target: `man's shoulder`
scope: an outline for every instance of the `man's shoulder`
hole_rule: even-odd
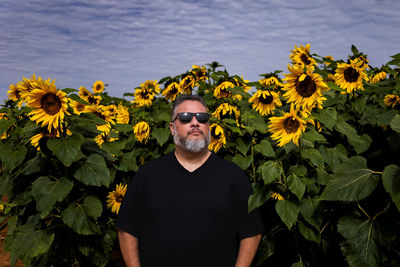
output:
[[[240,174],[244,174],[244,171],[235,163],[230,159],[226,159],[219,156],[214,153],[212,154],[215,166],[224,171],[224,172]]]

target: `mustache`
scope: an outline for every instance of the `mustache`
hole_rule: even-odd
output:
[[[203,136],[205,136],[204,132],[198,128],[195,128],[191,130],[186,134],[189,135],[196,131],[196,132],[200,132]]]

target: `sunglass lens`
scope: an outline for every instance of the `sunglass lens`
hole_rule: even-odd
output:
[[[179,114],[179,120],[183,123],[189,123],[192,119],[194,114],[190,113],[183,113]]]
[[[200,123],[207,123],[209,119],[209,114],[207,113],[198,113],[196,116],[197,121]]]

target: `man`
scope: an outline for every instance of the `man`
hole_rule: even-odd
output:
[[[181,266],[190,267],[194,266],[211,267],[241,267],[250,266],[260,241],[263,225],[256,210],[248,214],[247,201],[252,189],[247,177],[241,169],[234,164],[220,158],[208,150],[210,135],[206,102],[199,96],[183,95],[175,101],[171,116],[170,129],[176,146],[175,151],[142,166],[136,174],[125,195],[117,220],[118,236],[123,257],[128,267],[158,267]]]

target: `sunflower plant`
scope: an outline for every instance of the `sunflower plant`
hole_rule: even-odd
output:
[[[121,98],[108,95],[106,83],[99,80],[76,89],[71,88],[59,89],[54,81],[33,75],[9,87],[8,98],[0,108],[0,214],[0,221],[8,225],[5,249],[9,251],[12,265],[20,260],[28,266],[113,266],[122,261],[116,235],[115,220],[127,187],[133,176],[144,163],[172,151],[175,147],[168,128],[172,103],[179,94],[199,94],[206,100],[210,117],[211,141],[208,148],[221,157],[233,161],[245,171],[253,185],[253,193],[249,200],[249,210],[259,207],[266,229],[256,257],[256,264],[260,266],[325,266],[327,262],[339,266],[399,266],[400,172],[400,54],[394,55],[391,61],[379,68],[370,66],[367,57],[353,45],[347,61],[312,53],[311,45],[294,46],[288,59],[288,72],[276,71],[261,75],[262,80],[251,82],[238,75],[231,75],[222,64],[213,62],[204,66],[194,65],[187,72],[158,80],[144,81]]]

